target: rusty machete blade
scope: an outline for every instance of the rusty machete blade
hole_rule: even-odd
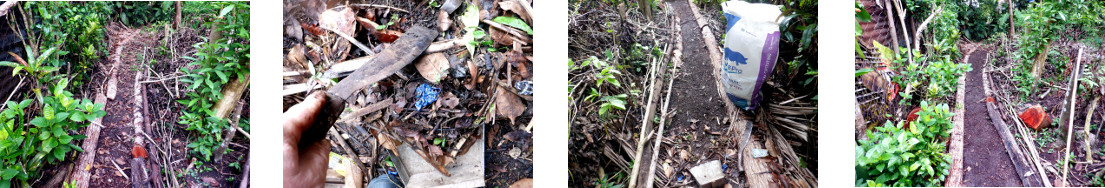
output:
[[[321,109],[313,124],[303,134],[299,144],[301,148],[320,140],[326,136],[330,128],[338,118],[344,108],[345,101],[360,91],[376,82],[388,77],[409,64],[421,55],[424,50],[429,46],[439,33],[436,29],[432,29],[422,26],[414,26],[405,33],[391,46],[375,56],[361,67],[329,89],[326,93],[327,101]]]

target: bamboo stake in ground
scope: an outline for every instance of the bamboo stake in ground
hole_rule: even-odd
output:
[[[1072,139],[1073,129],[1073,124],[1074,108],[1077,101],[1077,86],[1079,74],[1081,67],[1080,63],[1081,61],[1081,56],[1083,52],[1083,48],[1080,48],[1076,59],[1076,63],[1074,68],[1072,80],[1070,87],[1070,116],[1067,125],[1067,134],[1065,154],[1063,156],[1064,160],[1062,168],[1063,168],[1062,183],[1060,186],[1068,186],[1067,175],[1069,172],[1069,168],[1068,164],[1070,159],[1070,144]]]
[[[661,64],[654,61],[650,70],[650,77],[648,80],[649,84],[648,89],[649,93],[646,104],[645,113],[642,120],[642,125],[640,129],[638,141],[631,171],[629,183],[629,187],[635,187],[639,174],[641,157],[642,157],[645,145],[647,143],[646,134],[650,132],[653,116],[655,113],[655,105],[654,101],[660,88],[656,87],[656,75],[661,74],[662,69],[659,69],[657,65]],[[661,57],[660,62],[664,62]]]
[[[645,186],[647,188],[653,187],[655,181],[656,159],[657,159],[661,143],[663,139],[663,133],[668,114],[668,109],[670,101],[671,90],[678,68],[682,63],[682,51],[683,47],[681,37],[681,27],[676,23],[680,23],[679,18],[676,14],[674,17],[673,15],[674,21],[672,25],[675,30],[673,39],[675,40],[675,47],[672,51],[672,56],[671,60],[674,65],[671,72],[668,84],[667,93],[664,100],[664,103],[661,107],[661,112],[660,121],[658,125],[658,132],[654,143],[653,150],[652,161],[649,168]]]

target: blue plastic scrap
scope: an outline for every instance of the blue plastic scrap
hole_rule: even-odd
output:
[[[516,82],[514,87],[519,91],[519,94],[524,95],[528,95],[526,96],[532,95],[532,89],[533,85],[532,81],[525,80],[523,81]]]
[[[417,100],[415,101],[415,105],[416,109],[420,111],[424,107],[436,101],[437,100],[440,89],[429,84],[423,83],[416,89],[416,94]]]
[[[728,167],[727,164],[722,164],[722,168],[723,170],[727,170]]]

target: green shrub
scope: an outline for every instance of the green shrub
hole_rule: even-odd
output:
[[[242,78],[249,73],[249,11],[249,5],[244,2],[214,2],[214,6],[221,7],[216,15],[220,18],[204,24],[207,27],[211,27],[213,31],[223,33],[223,37],[213,41],[202,42],[195,45],[197,52],[190,57],[183,57],[192,61],[189,65],[198,67],[194,69],[180,68],[187,76],[180,81],[189,84],[187,88],[192,90],[186,94],[186,98],[177,101],[186,106],[185,110],[178,123],[187,125],[187,130],[195,131],[199,134],[188,146],[194,152],[203,156],[205,160],[210,160],[210,157],[222,141],[222,131],[230,128],[227,120],[215,117],[212,107],[223,97],[221,91],[223,86],[236,77]]]
[[[103,109],[104,104],[95,104],[87,99],[73,99],[71,93],[65,90],[68,80],[62,79],[58,84],[49,90],[50,94],[44,94],[39,90],[34,90],[42,108],[41,114],[28,122],[23,118],[30,114],[25,114],[24,109],[31,105],[34,100],[28,99],[18,103],[10,101],[6,102],[6,108],[0,114],[0,159],[0,187],[9,187],[14,182],[29,186],[28,180],[36,179],[43,163],[55,164],[60,161],[64,161],[70,151],[83,151],[74,141],[84,139],[85,135],[75,134],[71,135],[70,132],[86,126],[95,119],[103,117],[106,113]],[[28,127],[26,123],[33,125]]]
[[[117,13],[116,17],[126,25],[133,26],[140,26],[152,23],[161,22],[168,22],[173,20],[175,16],[175,2],[171,1],[115,1],[113,5]]]
[[[908,49],[902,48],[899,55],[895,56],[894,64],[900,65],[901,75],[895,76],[894,81],[904,87],[900,94],[903,97],[902,104],[910,104],[909,102],[914,100],[913,92],[921,90],[925,100],[939,100],[953,95],[956,91],[959,84],[957,79],[973,69],[967,64],[958,63],[949,55],[941,55],[933,57],[926,57],[915,51],[913,56],[915,63],[908,63]],[[913,91],[905,91],[904,88],[912,86]]]
[[[104,53],[107,43],[103,42],[104,36],[104,31],[103,27],[112,11],[108,2],[38,2],[30,1],[24,2],[24,7],[30,17],[36,21],[28,32],[33,43],[28,46],[28,51],[44,52],[48,49],[56,49],[55,56],[48,56],[38,59],[44,65],[60,68],[62,73],[73,73],[73,84],[79,86],[90,78],[82,72],[91,70],[94,62],[100,61],[100,54]]]
[[[952,126],[950,119],[953,114],[949,112],[948,106],[944,104],[932,106],[923,101],[921,110],[918,114],[918,119],[910,123],[909,127],[905,129],[903,121],[895,124],[889,122],[873,131],[867,131],[869,140],[859,140],[856,149],[856,186],[941,186],[948,172],[950,158],[946,153],[946,144],[942,140],[947,137]]]

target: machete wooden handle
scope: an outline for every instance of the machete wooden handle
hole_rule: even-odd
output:
[[[326,95],[326,101],[320,109],[314,121],[310,127],[302,133],[301,139],[299,142],[299,147],[303,148],[321,140],[327,136],[330,129],[339,117],[345,105],[345,100],[331,93],[327,92]]]

